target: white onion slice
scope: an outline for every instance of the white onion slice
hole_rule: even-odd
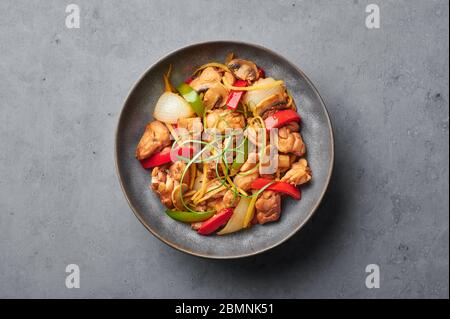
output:
[[[282,85],[278,85],[271,88],[251,91],[246,92],[243,98],[243,102],[251,108],[257,105],[261,101],[270,96],[276,94],[282,94],[285,90]],[[269,77],[269,78],[260,79],[253,84],[255,85],[268,85],[276,81],[274,79]]]
[[[239,202],[237,206],[235,207],[233,215],[231,217],[224,228],[216,234],[221,235],[223,235],[235,232],[241,230],[243,227],[244,220],[247,213],[248,208],[250,204],[251,200],[250,198],[246,198],[242,197]]]
[[[179,118],[188,118],[194,116],[195,112],[188,102],[182,97],[177,94],[170,92],[164,92],[159,99],[156,104],[153,116],[158,120],[162,122],[172,124],[176,124]]]

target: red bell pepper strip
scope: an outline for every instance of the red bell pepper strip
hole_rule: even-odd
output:
[[[193,153],[193,149],[190,147],[181,147],[183,148],[178,148],[174,150],[168,149],[166,149],[146,159],[140,161],[142,166],[146,169],[151,168],[172,162],[172,157],[173,159],[176,155],[180,156],[183,156],[189,153],[191,157]]]
[[[184,82],[185,84],[189,84],[193,81],[194,77],[192,76],[190,76],[184,80]]]
[[[282,110],[277,112],[270,116],[265,119],[265,125],[267,130],[269,130],[273,128],[278,128],[290,122],[298,122],[302,121],[298,113],[293,110],[287,109],[289,110]]]
[[[253,189],[259,190],[271,183],[273,183],[264,189],[286,194],[297,200],[301,200],[301,194],[300,189],[292,185],[285,182],[281,182],[279,181],[275,182],[272,180],[264,178],[258,178],[252,182],[251,187]]]
[[[228,109],[235,110],[236,110],[242,96],[245,92],[243,91],[232,90],[229,94],[227,100],[226,104]],[[234,84],[234,86],[239,87],[245,87],[247,86],[247,82],[242,80],[237,80]]]
[[[265,78],[265,70],[262,68],[258,67],[258,77],[261,78]]]
[[[209,219],[204,222],[203,223],[198,230],[198,234],[204,235],[208,235],[212,233],[227,222],[231,217],[233,213],[234,210],[231,208],[224,208],[218,213]]]

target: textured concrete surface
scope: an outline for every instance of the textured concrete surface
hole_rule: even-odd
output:
[[[75,1],[81,8],[81,28],[69,30],[64,25],[66,1],[31,1],[1,0],[0,5],[0,135],[0,297],[276,297],[449,298],[449,190],[448,173],[449,163],[448,0],[410,1],[353,0],[349,1],[192,1],[183,4],[172,1]],[[122,194],[115,174],[113,153],[115,127],[123,101],[132,84],[149,65],[169,51],[194,42],[219,39],[236,39],[261,44],[277,51],[302,68],[317,86],[328,106],[335,127],[336,147],[335,172],[328,195],[314,219],[294,238],[277,249],[255,258],[233,261],[210,261],[189,256],[171,249],[149,234],[133,215]],[[380,5],[381,12],[381,30],[368,30],[365,26],[365,6],[372,1]],[[81,288],[68,290],[65,286],[65,266],[70,263],[79,264],[81,272]],[[381,288],[369,290],[365,286],[365,266],[372,263],[379,264],[381,271]]]

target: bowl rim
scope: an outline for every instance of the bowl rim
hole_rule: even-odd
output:
[[[315,213],[320,205],[328,189],[333,171],[335,158],[334,151],[334,134],[333,127],[328,110],[324,102],[322,97],[316,87],[302,70],[283,56],[270,49],[258,44],[248,42],[232,40],[218,40],[214,41],[196,42],[171,51],[158,59],[146,69],[130,89],[122,105],[116,126],[114,152],[116,173],[123,193],[130,207],[134,214],[144,227],[153,235],[161,241],[169,246],[187,254],[208,259],[237,259],[254,256],[268,251],[280,245],[290,239],[299,231],[303,228]],[[214,45],[221,44],[244,45],[265,51],[282,60],[301,74],[317,95],[324,110],[330,132],[330,153],[331,159],[328,169],[326,182],[317,202],[315,204],[301,224],[288,234],[281,240],[269,246],[250,253],[223,256],[221,255],[212,255],[197,252],[181,247],[162,236],[147,223],[138,209],[132,204],[128,193],[125,188],[122,175],[119,169],[118,160],[119,156],[118,151],[119,129],[121,123],[122,123],[125,111],[125,107],[128,103],[135,89],[148,73],[165,59],[180,52],[197,46],[206,45]]]

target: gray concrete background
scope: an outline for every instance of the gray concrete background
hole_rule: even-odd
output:
[[[31,1],[1,0],[0,5],[0,134],[0,297],[107,297],[278,297],[437,298],[449,297],[449,174],[448,0],[409,1],[354,0],[350,1],[196,1],[98,1],[74,0],[81,8],[81,28],[69,30],[64,25],[66,1]],[[336,141],[335,173],[327,196],[315,217],[298,235],[280,247],[255,258],[233,261],[211,261],[189,256],[169,248],[148,233],[131,212],[120,190],[114,167],[114,134],[119,112],[128,90],[146,68],[169,51],[196,41],[235,39],[264,45],[287,57],[307,73],[323,95],[334,124]],[[372,1],[381,7],[381,30],[368,30],[365,26],[365,6]],[[81,289],[65,289],[65,265],[77,263],[81,270]],[[381,289],[365,288],[365,265],[377,263],[381,269]]]

